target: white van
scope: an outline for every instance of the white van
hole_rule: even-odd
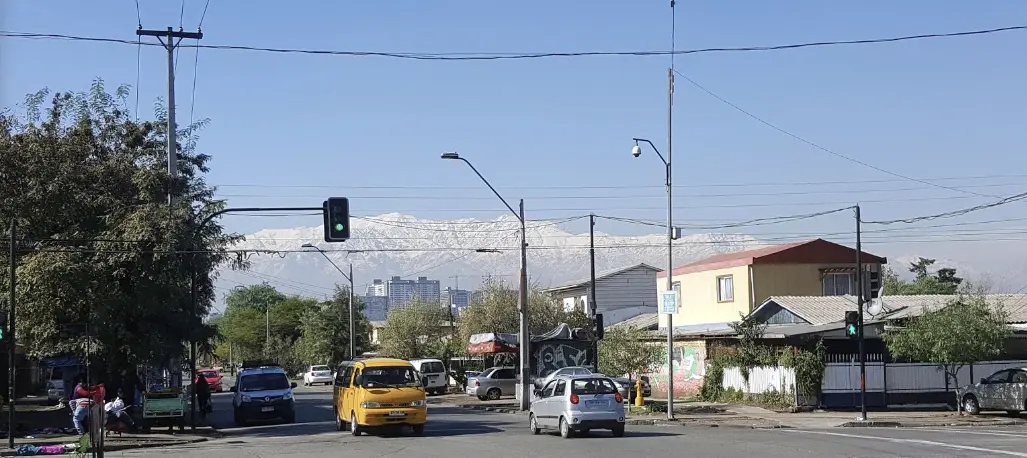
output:
[[[420,373],[422,377],[426,377],[428,382],[425,386],[426,393],[431,394],[445,394],[448,389],[448,378],[443,361],[436,359],[419,359],[410,361],[411,365]]]

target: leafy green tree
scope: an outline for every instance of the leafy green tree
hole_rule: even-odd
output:
[[[379,350],[383,355],[404,359],[414,359],[422,357],[435,357],[442,356],[431,353],[445,348],[444,341],[450,339],[450,332],[443,326],[448,320],[448,311],[437,303],[414,302],[404,307],[391,310],[387,319],[379,340]]]
[[[480,298],[462,311],[458,323],[459,337],[465,348],[471,335],[482,333],[517,333],[519,329],[519,315],[517,307],[517,290],[499,279],[489,277],[483,282]],[[561,323],[566,323],[573,328],[591,326],[589,317],[580,311],[567,312],[554,298],[536,286],[531,286],[528,293],[529,331],[532,335],[548,332]]]
[[[655,345],[649,338],[649,334],[646,330],[632,327],[618,326],[607,330],[598,345],[598,364],[600,372],[612,376],[618,376],[626,374],[630,377],[654,372],[661,362],[664,352],[659,345]]]
[[[86,347],[85,323],[95,338],[94,357],[116,364],[163,363],[185,356],[183,342],[194,339],[204,342],[215,338],[214,327],[202,322],[216,293],[210,276],[215,267],[231,260],[222,251],[237,240],[214,221],[195,233],[193,223],[224,207],[204,180],[210,156],[197,151],[197,135],[205,120],[179,130],[179,179],[170,180],[166,170],[166,111],[158,104],[154,120],[136,120],[127,108],[128,88],[122,87],[109,94],[102,80],[96,80],[88,91],[51,94],[45,89],[28,96],[23,106],[0,111],[0,220],[4,226],[16,218],[22,247],[17,266],[18,336],[29,355],[39,357],[63,353],[84,354]],[[190,294],[190,270],[194,265],[197,272],[197,307],[193,315]],[[179,197],[170,207],[166,196],[169,189]],[[0,295],[6,297],[7,283],[0,284]]]
[[[984,294],[972,293],[957,295],[942,308],[930,311],[909,320],[901,330],[888,332],[882,336],[894,357],[914,362],[940,364],[947,375],[953,382],[951,386],[956,387],[956,373],[964,365],[988,360],[1001,354],[1006,340],[1012,333],[1006,322],[1006,315],[1001,304],[989,304]]]
[[[319,304],[316,308],[308,309],[300,320],[301,337],[297,342],[298,355],[308,364],[335,364],[349,359],[349,298],[348,289],[337,285],[332,298]],[[369,350],[370,345],[370,324],[363,313],[364,303],[356,299],[354,313],[356,332],[354,336],[354,350],[357,356]]]
[[[910,263],[909,271],[915,274],[915,278],[911,281],[902,281],[892,269],[885,270],[883,283],[886,295],[924,295],[933,294],[952,295],[958,292],[963,279],[956,276],[956,269],[950,268],[938,269],[932,276],[927,269],[937,261],[920,257],[916,262]]]

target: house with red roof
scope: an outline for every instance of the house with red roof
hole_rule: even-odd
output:
[[[719,255],[686,264],[673,269],[673,287],[678,293],[678,311],[672,315],[674,329],[679,332],[725,329],[728,324],[748,315],[772,296],[847,296],[856,294],[856,249],[822,239],[805,241]],[[876,297],[881,286],[883,265],[887,263],[886,258],[863,252],[861,256],[864,272],[864,293],[867,298]],[[657,274],[657,297],[666,289],[666,270]],[[667,328],[667,314],[660,314],[658,328]]]

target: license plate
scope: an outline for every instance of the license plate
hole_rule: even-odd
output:
[[[274,411],[274,407],[273,406],[270,406],[266,407],[262,407],[261,410],[263,412],[272,412]]]
[[[584,404],[588,407],[594,407],[607,406],[609,405],[609,401],[605,400],[586,400]]]
[[[428,375],[429,379],[438,379],[439,377],[439,375]]]
[[[388,414],[389,417],[403,417],[405,416],[405,412],[399,411],[390,411]]]

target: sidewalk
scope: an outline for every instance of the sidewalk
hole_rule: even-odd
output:
[[[996,426],[1027,425],[1027,419],[1002,415],[961,416],[954,412],[897,411],[885,412],[869,412],[867,421],[857,422],[858,412],[831,412],[821,411],[798,413],[784,413],[753,406],[695,402],[675,403],[675,421],[668,421],[664,412],[649,412],[635,406],[627,406],[628,415],[626,419],[628,424],[643,425],[734,427],[761,429],[784,428],[819,429],[843,427],[891,427]],[[523,415],[516,401],[507,399],[495,401],[483,401],[464,399],[451,399],[447,404],[474,410]]]
[[[104,439],[104,451],[115,451],[139,448],[164,447],[202,442],[220,437],[220,433],[211,427],[197,427],[196,432],[188,431],[176,434],[130,434],[126,433],[121,436],[113,435]],[[15,439],[15,447],[22,445],[33,445],[37,446],[75,444],[80,440],[80,436],[74,435],[49,435],[47,436],[33,436]],[[13,449],[0,450],[0,456],[18,456]]]

